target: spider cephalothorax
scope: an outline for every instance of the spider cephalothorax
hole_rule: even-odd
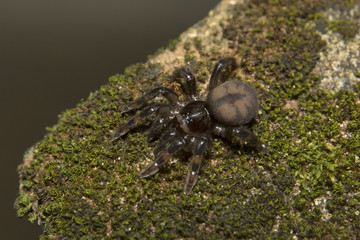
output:
[[[257,116],[259,106],[255,91],[248,85],[244,83],[227,79],[236,67],[236,62],[232,57],[221,58],[216,64],[210,79],[208,93],[205,99],[201,100],[197,94],[195,78],[187,68],[182,68],[175,71],[171,78],[179,83],[185,96],[183,100],[171,89],[164,87],[158,87],[151,90],[137,100],[122,108],[119,112],[123,113],[138,109],[146,104],[152,99],[160,95],[167,99],[169,103],[152,103],[124,124],[120,126],[113,136],[113,140],[121,137],[147,119],[154,117],[153,122],[147,134],[149,141],[159,138],[154,150],[155,160],[142,170],[139,175],[140,178],[145,178],[153,175],[180,150],[192,153],[190,171],[186,180],[184,192],[188,193],[195,186],[203,157],[208,147],[211,136],[216,135],[229,139],[232,143],[246,144],[263,152],[267,152],[247,125]]]

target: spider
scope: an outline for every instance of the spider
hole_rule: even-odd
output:
[[[237,144],[246,144],[264,153],[268,152],[250,129],[249,125],[258,113],[259,106],[255,90],[246,83],[227,79],[237,66],[235,59],[230,57],[225,57],[218,60],[212,72],[209,83],[207,96],[201,100],[197,93],[195,77],[188,68],[180,68],[174,72],[170,79],[179,83],[184,95],[183,101],[171,88],[158,87],[151,90],[127,106],[120,109],[120,113],[126,113],[140,108],[147,104],[150,100],[158,96],[164,97],[169,103],[152,103],[144,108],[141,112],[119,127],[112,137],[112,141],[117,139],[150,118],[154,119],[147,133],[148,142],[158,138],[158,142],[154,150],[155,160],[144,168],[139,174],[139,178],[146,178],[153,175],[181,150],[191,153],[190,162],[190,170],[187,176],[184,189],[185,194],[189,193],[196,184],[201,164],[209,144],[212,135],[219,136]]]

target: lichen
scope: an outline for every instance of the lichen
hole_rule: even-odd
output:
[[[44,239],[101,239],[105,238],[156,239],[194,238],[199,239],[265,239],[314,238],[354,239],[359,236],[359,185],[360,113],[359,96],[360,84],[355,84],[353,91],[343,90],[332,92],[319,88],[320,76],[313,72],[319,57],[319,51],[326,49],[326,44],[308,22],[322,21],[320,13],[327,7],[326,1],[255,0],[248,3],[231,6],[231,18],[221,23],[221,35],[229,49],[213,47],[210,42],[187,39],[188,50],[184,50],[184,62],[189,63],[204,86],[216,59],[231,52],[241,64],[235,77],[254,86],[258,92],[262,109],[253,129],[272,154],[266,155],[233,145],[221,139],[215,140],[207,155],[197,184],[189,195],[182,195],[183,180],[188,170],[187,157],[179,154],[176,162],[170,164],[152,178],[139,180],[137,176],[140,169],[153,160],[152,150],[155,143],[147,143],[142,127],[116,142],[110,142],[111,133],[129,116],[117,112],[120,106],[139,96],[143,91],[163,82],[170,73],[163,65],[154,63],[138,64],[128,67],[123,74],[111,77],[108,83],[92,94],[75,108],[62,113],[57,124],[48,130],[48,134],[27,153],[24,162],[19,168],[21,191],[16,203],[19,216],[30,216],[31,221],[38,221],[44,225]],[[178,48],[182,43],[178,40],[171,45],[173,53],[179,53]],[[209,49],[200,51],[202,44],[207,44]]]

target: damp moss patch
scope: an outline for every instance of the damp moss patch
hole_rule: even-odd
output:
[[[188,170],[188,163],[183,155],[179,155],[176,162],[168,165],[152,178],[138,179],[138,171],[154,159],[152,153],[155,143],[148,143],[143,133],[146,126],[141,127],[115,142],[110,140],[114,130],[128,119],[128,114],[118,114],[118,109],[165,79],[168,75],[160,64],[136,64],[127,68],[123,74],[111,77],[108,84],[101,87],[75,108],[62,113],[57,124],[49,129],[45,138],[33,146],[25,155],[24,162],[18,169],[20,177],[21,191],[15,205],[19,216],[28,216],[30,221],[44,224],[43,239],[123,239],[174,239],[185,238],[208,239],[240,239],[244,238],[263,239],[316,238],[355,239],[359,234],[359,191],[360,107],[359,102],[360,84],[355,85],[353,91],[330,92],[319,87],[320,77],[312,71],[319,58],[319,52],[326,49],[326,45],[314,29],[309,26],[309,22],[321,21],[321,14],[328,6],[326,1],[275,1],[255,0],[243,5],[236,5],[231,8],[231,18],[221,24],[223,40],[228,42],[231,52],[240,61],[237,80],[248,81],[258,92],[262,109],[253,129],[272,154],[266,155],[230,144],[222,139],[215,139],[207,155],[197,184],[189,195],[182,195],[184,180]],[[190,64],[200,82],[207,81],[210,71],[218,58],[229,53],[215,47],[199,59],[196,53],[206,40],[188,41],[184,53],[184,64]],[[170,44],[174,50],[179,43],[177,39]],[[341,1],[331,1],[341,5]]]
[[[328,28],[328,29],[338,33],[346,40],[348,40],[354,38],[359,31],[359,23],[356,21],[350,19],[342,18],[340,19],[334,20],[329,23]]]

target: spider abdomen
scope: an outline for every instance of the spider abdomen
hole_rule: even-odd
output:
[[[246,124],[250,122],[257,114],[259,106],[257,98],[256,93],[252,87],[245,83],[236,81],[227,81],[218,86],[211,91],[207,97],[207,106],[209,110],[212,115],[218,122],[231,126],[238,126]]]

